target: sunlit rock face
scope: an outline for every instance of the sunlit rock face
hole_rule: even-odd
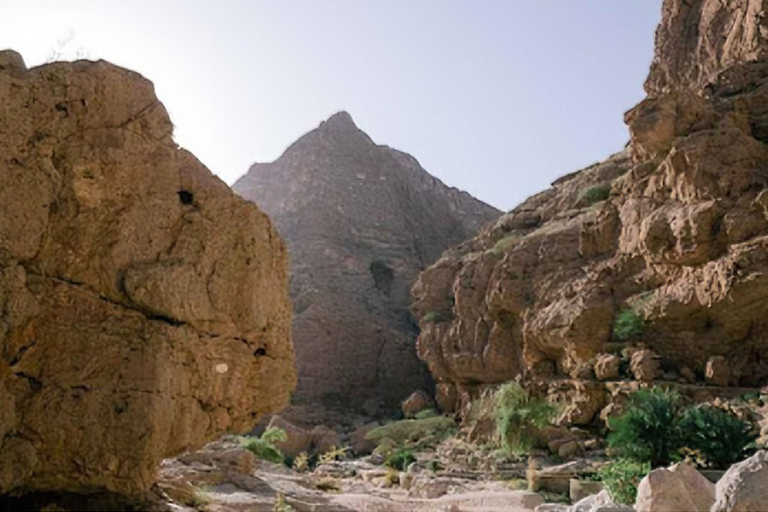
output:
[[[494,219],[501,213],[464,192],[448,187],[427,173],[412,156],[375,143],[355,125],[350,115],[341,111],[293,144],[275,163],[257,164],[233,187],[240,195],[253,201],[272,217],[289,247],[291,262],[291,296],[294,302],[294,332],[299,380],[295,399],[297,403],[321,403],[374,411],[377,400],[382,406],[394,408],[415,389],[431,386],[428,373],[417,357],[415,347],[417,328],[408,310],[410,300],[409,291],[419,272],[435,261],[446,248],[474,235],[483,224]]]
[[[656,54],[646,86],[649,97],[625,115],[632,140],[626,149],[603,162],[555,181],[551,188],[529,199],[472,240],[448,252],[421,276],[413,289],[413,310],[420,318],[419,356],[428,364],[442,394],[451,398],[449,408],[461,407],[489,385],[516,378],[556,388],[595,378],[591,368],[600,355],[622,348],[645,350],[659,361],[652,377],[676,379],[681,373],[701,381],[715,360],[721,368],[719,385],[757,386],[768,381],[768,198],[768,69],[764,1],[735,2],[666,0],[656,39]],[[619,340],[614,329],[617,316],[628,309],[644,323],[641,331]]]
[[[287,251],[266,215],[231,191],[196,159],[173,143],[171,122],[148,79],[105,62],[54,63],[28,70],[17,53],[0,51],[0,493],[103,491],[134,495],[149,487],[160,459],[200,446],[225,431],[247,431],[261,415],[284,407],[295,384],[287,278]]]

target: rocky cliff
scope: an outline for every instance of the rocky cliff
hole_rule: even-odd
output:
[[[294,332],[299,380],[295,398],[297,403],[315,402],[357,404],[381,397],[387,406],[399,401],[409,392],[428,384],[428,374],[414,353],[417,328],[408,311],[410,289],[419,272],[435,261],[446,248],[474,235],[483,224],[499,215],[498,211],[463,192],[448,187],[422,169],[414,157],[384,146],[377,145],[355,125],[349,114],[342,112],[333,116],[292,145],[275,163],[257,164],[233,186],[236,191],[259,206],[274,219],[289,248],[291,257],[291,296],[294,302]]]
[[[18,53],[0,51],[0,493],[69,492],[140,493],[152,483],[155,467],[161,459],[201,445],[224,431],[247,431],[261,415],[285,407],[295,383],[285,247],[267,217],[252,204],[237,197],[190,154],[173,144],[171,123],[150,82],[136,74],[104,62],[55,63],[28,70]]]
[[[626,149],[602,163],[559,179],[551,188],[527,200],[472,240],[452,249],[420,276],[413,290],[415,312],[420,318],[419,353],[438,382],[438,398],[445,409],[462,408],[487,385],[518,378],[557,396],[565,387],[570,404],[566,420],[584,425],[593,421],[618,388],[611,383],[598,385],[595,380],[663,380],[701,386],[759,386],[768,381],[768,137],[767,1],[666,0],[656,39],[656,53],[646,85],[648,98],[625,115],[632,140]]]

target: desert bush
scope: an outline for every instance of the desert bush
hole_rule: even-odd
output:
[[[511,249],[521,237],[517,234],[511,234],[504,237],[497,241],[491,251],[494,255],[499,255],[504,253]]]
[[[243,440],[243,446],[261,459],[280,464],[284,463],[284,457],[281,451],[275,445],[275,443],[287,441],[287,435],[285,431],[279,428],[273,427],[268,427],[265,431],[259,438],[254,438],[248,437]]]
[[[731,465],[746,458],[753,448],[756,437],[752,431],[752,426],[734,415],[721,409],[703,405],[689,407],[685,410],[680,421],[680,429],[683,435],[683,443],[686,448],[699,454],[701,464],[717,469],[727,469]]]
[[[590,206],[596,203],[607,200],[610,196],[611,188],[611,184],[605,183],[588,188],[582,192],[579,202],[585,206]]]
[[[390,453],[385,462],[385,466],[402,471],[406,470],[410,464],[416,461],[416,459],[412,451],[404,446],[398,446]]]
[[[598,472],[599,477],[605,487],[611,495],[614,501],[620,504],[632,505],[636,502],[637,488],[640,482],[651,470],[650,464],[646,462],[639,462],[629,459],[618,459],[602,467]]]
[[[681,445],[681,435],[679,420],[682,409],[682,398],[676,391],[654,388],[650,390],[640,390],[632,396],[626,412],[617,418],[610,421],[610,426],[613,430],[608,439],[609,446],[621,456],[639,462],[649,462],[654,467],[665,465],[679,458],[678,452]]]
[[[389,423],[371,430],[366,436],[367,440],[379,443],[386,439],[393,441],[396,446],[405,445],[412,443],[423,445],[440,441],[454,432],[457,425],[452,418],[444,416],[436,416],[423,419],[408,419]]]
[[[613,337],[619,341],[625,341],[639,337],[643,333],[645,326],[645,320],[636,310],[629,308],[620,311],[614,320],[613,327]]]
[[[535,444],[539,429],[551,423],[557,413],[557,408],[544,400],[533,398],[519,383],[511,382],[501,386],[494,395],[494,416],[496,431],[502,448],[505,452],[517,455],[527,453]]]
[[[431,418],[439,416],[439,413],[434,409],[426,409],[421,411],[420,411],[413,417],[418,420],[419,420]]]

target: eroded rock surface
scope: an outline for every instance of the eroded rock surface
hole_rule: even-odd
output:
[[[287,257],[285,247],[265,214],[233,193],[196,159],[173,143],[171,122],[148,79],[105,62],[55,63],[28,70],[17,53],[0,51],[0,368],[0,494],[45,491],[138,493],[149,487],[160,459],[200,446],[224,431],[247,431],[260,416],[285,406],[295,383],[290,327],[291,308],[287,292]]]
[[[418,331],[408,309],[410,302],[409,291],[417,276],[447,248],[473,236],[481,226],[501,213],[461,191],[448,187],[422,169],[412,156],[375,143],[355,125],[349,113],[338,113],[293,144],[275,163],[257,164],[233,186],[236,191],[259,206],[272,217],[291,250],[291,296],[294,302],[294,337],[299,378],[295,402],[361,407],[367,401],[380,399],[393,411],[411,391],[432,388],[426,369],[416,356],[415,341]]]
[[[768,321],[765,312],[768,301],[768,205],[768,61],[765,57],[765,1],[665,0],[663,21],[657,35],[656,55],[646,87],[649,97],[625,115],[632,141],[626,149],[606,161],[555,181],[551,188],[527,200],[474,239],[446,252],[440,260],[421,275],[413,289],[414,312],[422,319],[418,350],[447,397],[453,385],[458,409],[489,386],[521,376],[533,385],[567,379],[590,380],[596,355],[622,352],[644,382],[656,379],[703,382],[708,372],[714,385],[759,386],[768,382]],[[659,356],[656,369],[649,358],[628,359],[637,353]],[[708,360],[719,355],[717,367],[707,372]]]

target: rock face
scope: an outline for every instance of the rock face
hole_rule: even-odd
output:
[[[385,146],[377,145],[357,127],[348,113],[342,112],[332,117],[292,145],[275,163],[256,164],[233,188],[268,213],[287,242],[291,256],[291,296],[294,302],[294,332],[299,380],[294,402],[355,405],[380,396],[393,408],[411,392],[429,385],[429,375],[414,353],[417,328],[408,311],[410,289],[419,272],[438,259],[444,249],[474,235],[483,224],[497,217],[499,212],[464,193],[448,187],[422,169],[413,157]]]
[[[599,355],[620,344],[633,351],[647,350],[659,357],[657,371],[642,372],[642,379],[658,378],[677,368],[690,367],[685,376],[702,380],[710,357],[723,356],[717,368],[728,368],[727,380],[719,370],[716,382],[733,386],[758,386],[768,382],[768,320],[764,314],[768,298],[768,115],[765,1],[665,0],[663,21],[657,34],[656,55],[646,86],[648,97],[625,116],[632,138],[628,148],[604,162],[557,180],[551,188],[527,200],[474,239],[451,250],[420,276],[413,290],[413,310],[420,319],[419,354],[441,386],[455,386],[458,407],[490,385],[522,376],[531,384],[591,377],[582,370]]]
[[[192,156],[173,143],[171,123],[150,82],[136,74],[104,62],[55,63],[28,70],[16,52],[0,51],[0,403],[0,494],[42,491],[104,491],[128,494],[140,492],[150,486],[158,460],[201,445],[227,430],[246,431],[261,415],[284,407],[295,384],[287,286],[287,257],[285,247],[265,214],[233,193]]]
[[[635,509],[639,512],[655,512],[659,511],[672,512],[709,512],[715,501],[715,485],[708,480],[693,467],[681,462],[668,468],[662,468],[651,471],[639,484]]]

